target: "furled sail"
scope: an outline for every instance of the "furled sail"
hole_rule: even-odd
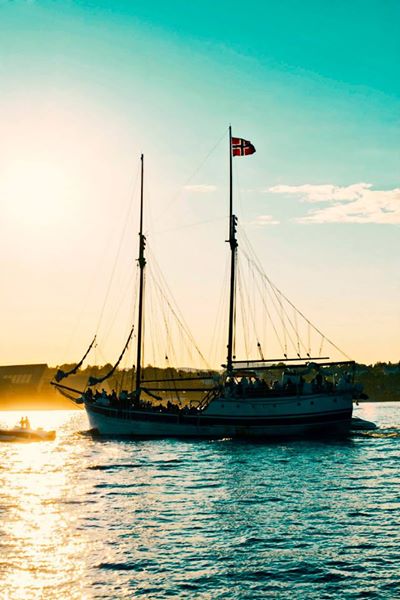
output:
[[[82,365],[92,348],[95,343],[96,337],[96,335],[95,335],[89,347],[82,358],[76,365],[74,368],[69,371],[65,372],[64,371],[60,369],[56,372],[55,376],[55,380],[58,382],[67,377],[76,373]]]
[[[97,384],[101,383],[110,377],[111,377],[119,365],[128,347],[133,334],[134,326],[132,327],[125,345],[117,361],[110,371],[104,376],[99,378],[93,377],[89,377],[87,386],[93,386]]]

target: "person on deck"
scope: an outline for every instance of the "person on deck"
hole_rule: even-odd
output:
[[[249,382],[247,378],[245,376],[241,378],[242,395],[245,396],[246,396],[248,391],[249,386]]]

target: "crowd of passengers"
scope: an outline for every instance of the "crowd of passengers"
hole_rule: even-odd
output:
[[[281,381],[276,380],[268,383],[263,379],[254,376],[228,377],[223,385],[215,390],[225,397],[244,398],[264,397],[269,395],[273,396],[294,395],[306,393],[333,392],[335,385],[332,381],[325,379],[319,371],[313,380],[308,382],[300,375],[283,374]],[[129,392],[123,389],[119,394],[114,390],[108,394],[105,389],[93,391],[90,387],[83,395],[82,400],[104,406],[119,408],[128,408],[180,414],[195,414],[199,409],[188,406],[182,407],[170,401],[165,403],[149,401],[137,396],[135,392]],[[338,383],[338,388],[350,385],[350,377],[346,373]]]
[[[228,378],[225,385],[225,396],[242,397],[256,397],[272,395],[294,395],[308,393],[328,392],[333,391],[335,386],[333,382],[324,378],[322,374],[318,372],[312,381],[308,382],[300,375],[283,373],[281,381],[275,380],[268,383],[263,379],[255,377]],[[346,383],[348,378],[346,373]]]
[[[111,393],[107,393],[104,387],[101,391],[97,390],[93,392],[90,387],[83,395],[83,400],[92,403],[92,402],[102,406],[106,406],[116,408],[127,408],[139,410],[144,410],[156,412],[164,412],[180,414],[193,414],[197,412],[197,409],[192,407],[182,407],[168,400],[165,404],[148,401],[142,398],[138,398],[135,392],[130,392],[123,390],[118,394],[114,389]]]

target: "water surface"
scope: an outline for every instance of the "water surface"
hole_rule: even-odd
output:
[[[0,443],[0,599],[162,598],[242,599],[259,598],[400,598],[399,467],[400,445],[400,407],[399,403],[363,404],[355,414],[379,423],[380,430],[354,434],[350,439],[338,441],[301,441],[262,443],[227,440],[201,441],[101,441],[85,433],[88,427],[84,411],[28,412],[32,424],[58,429],[55,442],[23,444]],[[14,425],[22,413],[1,412],[0,424]]]

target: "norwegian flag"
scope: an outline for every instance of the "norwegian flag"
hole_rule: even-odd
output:
[[[254,145],[250,141],[232,136],[231,140],[232,156],[245,156],[250,155],[256,152]]]

